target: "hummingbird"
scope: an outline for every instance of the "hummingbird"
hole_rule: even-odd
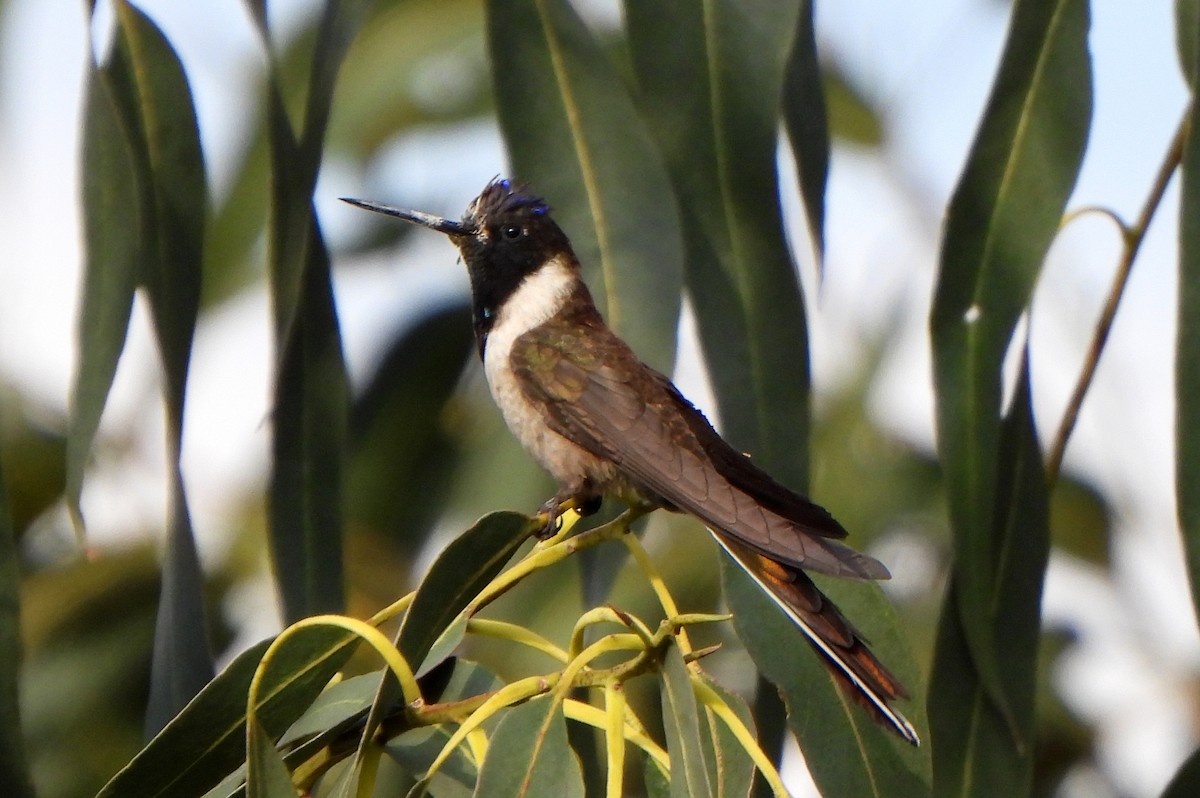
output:
[[[841,542],[848,532],[823,508],[782,485],[724,440],[667,377],[647,365],[606,324],[581,276],[581,265],[565,233],[553,219],[548,205],[523,186],[494,178],[458,220],[358,199],[342,198],[348,203],[444,233],[458,249],[469,275],[474,333],[489,389],[508,427],[526,450],[558,483],[558,491],[542,508],[548,520],[540,536],[553,535],[558,513],[572,507],[585,516],[598,510],[603,498],[614,498],[642,511],[659,508],[691,514],[705,524],[720,544],[804,633],[842,689],[884,726],[915,746],[920,742],[914,727],[893,704],[908,693],[869,649],[862,635],[804,571],[862,580],[889,579],[885,565]]]

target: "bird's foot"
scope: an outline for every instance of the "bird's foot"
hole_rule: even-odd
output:
[[[545,523],[534,535],[540,540],[546,540],[557,534],[561,526],[561,516],[564,511],[573,509],[581,516],[587,516],[592,515],[599,511],[602,505],[602,496],[596,495],[567,495],[557,494],[542,505],[539,509],[538,515],[547,517]]]

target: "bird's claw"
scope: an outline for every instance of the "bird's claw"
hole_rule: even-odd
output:
[[[537,517],[545,516],[547,521],[535,531],[534,535],[540,542],[552,537],[557,533],[561,523],[561,504],[556,497],[546,501],[539,509]]]
[[[556,495],[547,501],[539,508],[538,516],[546,516],[546,522],[534,533],[537,540],[546,540],[557,534],[561,528],[561,516],[564,511],[573,509],[581,516],[590,516],[599,511],[602,505],[602,496],[597,495],[584,497],[576,496],[563,497]]]

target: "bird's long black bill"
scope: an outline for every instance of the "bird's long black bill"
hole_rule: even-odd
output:
[[[341,200],[355,206],[379,213],[396,217],[437,231],[452,236],[464,236],[473,234],[473,230],[461,222],[418,211],[402,209],[372,201],[343,197]]]

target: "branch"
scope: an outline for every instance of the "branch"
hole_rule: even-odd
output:
[[[1182,161],[1183,146],[1188,130],[1191,111],[1190,106],[1180,123],[1164,159],[1156,175],[1149,194],[1135,223],[1131,226],[1122,225],[1123,250],[1110,292],[1101,314],[1083,367],[1046,460],[1046,476],[1048,484],[1053,485],[1060,474],[1066,447],[1077,421],[1081,406],[1094,378],[1100,358],[1110,333],[1118,307],[1132,271],[1132,267],[1153,217],[1157,210],[1172,176]]]

